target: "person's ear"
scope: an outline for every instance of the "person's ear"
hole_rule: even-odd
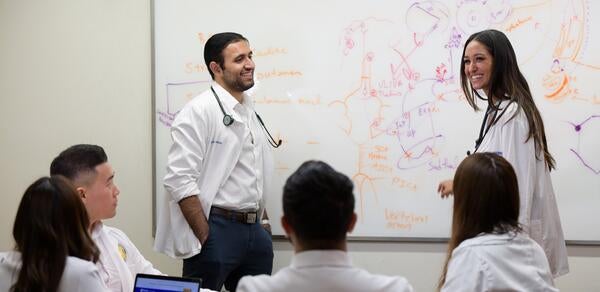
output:
[[[213,61],[212,60],[209,64],[209,67],[212,73],[215,74],[220,74],[222,70],[221,69],[220,65]]]
[[[294,233],[293,227],[289,224],[287,218],[284,216],[282,216],[281,219],[281,224],[285,232],[285,236],[288,237],[290,237],[291,234]]]
[[[351,233],[353,230],[356,224],[357,220],[357,215],[354,211],[351,217],[348,226],[347,233]]]
[[[85,201],[86,197],[87,197],[86,190],[84,187],[77,187],[76,190],[77,193],[81,199]]]

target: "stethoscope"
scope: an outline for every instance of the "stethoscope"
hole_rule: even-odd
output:
[[[224,116],[222,121],[224,125],[228,127],[229,126],[234,123],[234,118],[230,115],[226,113],[218,96],[212,86],[210,88],[213,94],[216,99],[221,110]],[[254,112],[255,114],[258,119],[258,120],[262,127],[266,132],[268,136],[268,139],[267,139],[269,143],[272,147],[277,148],[282,144],[282,140],[280,139],[276,142],[266,127],[262,119],[259,114],[255,111]]]
[[[498,108],[492,108],[488,105],[486,112],[482,121],[480,129],[478,138],[475,142],[475,147],[473,152],[467,150],[467,155],[474,153],[476,153],[480,146],[483,140],[491,128],[505,113],[512,100],[504,108],[498,117]],[[488,118],[491,111],[493,114],[491,122],[488,122]]]

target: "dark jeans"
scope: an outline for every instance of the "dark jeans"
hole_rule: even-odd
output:
[[[271,274],[273,263],[273,250],[271,236],[259,223],[251,224],[240,223],[217,215],[211,214],[208,221],[209,227],[209,235],[199,254],[183,260],[183,276],[201,278],[203,288],[220,291],[224,283],[226,289],[232,292],[236,290],[237,284],[241,277],[248,275]]]

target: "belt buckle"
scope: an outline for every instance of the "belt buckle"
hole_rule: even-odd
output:
[[[255,212],[251,212],[253,213],[247,213],[246,216],[246,223],[249,224],[253,224],[257,222],[256,220],[257,218],[257,213]]]

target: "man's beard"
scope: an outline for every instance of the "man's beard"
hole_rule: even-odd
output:
[[[225,78],[223,78],[224,81],[227,87],[240,92],[243,92],[253,87],[255,83],[253,78],[251,81],[250,81],[246,83],[244,82],[242,77],[239,75],[237,75],[233,78],[228,78],[225,74]]]
[[[234,81],[229,84],[227,84],[229,87],[241,92],[243,92],[253,87],[255,83],[253,79],[250,83],[244,83],[240,78],[236,78]]]

